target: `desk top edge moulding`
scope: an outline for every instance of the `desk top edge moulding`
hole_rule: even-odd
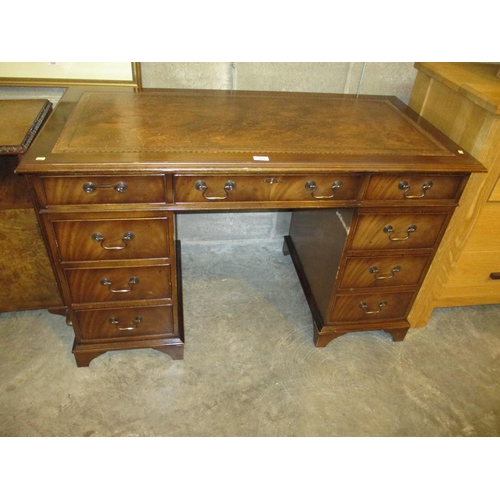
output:
[[[0,131],[0,154],[5,155],[15,154],[20,155],[26,153],[29,147],[48,115],[52,110],[52,105],[48,100],[42,99],[38,99],[28,100],[25,99],[21,100],[0,100],[0,116],[9,116],[9,125],[3,125]],[[25,124],[29,124],[28,128]]]
[[[19,172],[43,169],[43,165],[98,163],[103,170],[107,164],[117,163],[132,167],[137,163],[145,164],[141,168],[159,168],[163,171],[180,169],[187,170],[193,165],[195,172],[201,163],[215,172],[219,163],[225,171],[230,163],[254,165],[256,169],[273,168],[274,164],[288,164],[292,169],[294,163],[317,166],[327,164],[330,169],[336,166],[367,165],[371,170],[378,164],[388,168],[403,161],[434,169],[452,163],[457,170],[482,169],[479,164],[429,124],[415,116],[413,112],[396,98],[385,96],[353,96],[325,94],[233,91],[190,91],[128,92],[124,89],[94,89],[89,92],[83,92],[76,101],[62,99],[64,111],[53,115],[50,129],[38,143],[42,147],[32,151],[25,158]],[[254,157],[268,154],[269,158],[265,165]],[[77,89],[70,89],[66,92],[74,94]],[[322,130],[318,130],[317,123],[322,123]]]
[[[323,347],[339,336],[351,332],[380,330],[389,333],[394,341],[403,341],[410,326],[408,316],[471,173],[485,172],[483,165],[395,97],[240,91],[172,90],[134,92],[126,88],[70,87],[17,169],[28,181],[47,250],[55,270],[68,321],[75,333],[73,352],[78,366],[87,366],[95,358],[110,350],[154,348],[181,360],[184,354],[181,242],[176,240],[176,214],[191,211],[291,210],[292,218],[282,251],[291,258],[313,316],[312,346]]]

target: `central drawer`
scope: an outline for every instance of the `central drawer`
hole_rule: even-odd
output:
[[[180,175],[174,177],[175,203],[196,203],[205,202],[214,203],[223,201],[230,202],[295,201],[315,201],[356,200],[361,183],[362,175],[322,175],[313,174],[306,176],[274,176],[270,175],[260,176],[200,176]]]
[[[162,258],[167,258],[170,254],[170,222],[167,216],[155,218],[136,218],[76,220],[54,220],[52,223],[61,259],[63,262],[78,261]]]

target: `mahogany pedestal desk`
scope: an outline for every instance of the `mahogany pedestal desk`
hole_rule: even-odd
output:
[[[54,274],[41,237],[28,189],[24,179],[13,173],[19,161],[28,149],[43,123],[52,110],[52,104],[46,100],[0,100],[0,276],[1,280],[0,293],[0,312],[62,307],[62,303],[56,284]]]
[[[314,345],[320,347],[346,332],[383,330],[402,341],[410,325],[406,319],[471,172],[483,172],[485,167],[394,97],[231,91],[143,91],[103,88],[72,88],[67,91],[43,131],[18,168],[29,180],[48,251],[52,260],[75,339],[73,350],[78,366],[87,366],[93,358],[109,350],[153,348],[182,359],[184,345],[180,243],[176,238],[176,213],[194,211],[289,210],[293,212],[289,235],[285,238],[284,251],[292,257],[312,313]]]

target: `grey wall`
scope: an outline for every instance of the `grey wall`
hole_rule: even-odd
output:
[[[150,88],[230,89],[237,90],[262,90],[292,92],[324,92],[337,93],[395,95],[404,102],[408,103],[416,73],[412,63],[361,63],[357,62],[321,63],[306,63],[294,62],[268,63],[248,62],[156,63],[141,63],[143,87]],[[281,244],[283,235],[287,234],[291,212],[270,212],[272,213],[189,214],[177,216],[178,228],[178,237],[185,243],[191,243],[223,240],[235,242],[253,240],[276,240],[278,249]]]
[[[360,94],[394,95],[408,103],[416,73],[412,62],[371,62],[367,63],[355,62],[263,62],[177,62],[173,63],[159,62],[142,62],[141,66],[143,88],[175,88],[253,90],[264,90],[290,92],[322,92]],[[183,214],[178,216],[178,237],[185,243],[191,243],[223,240],[237,242],[242,241],[275,239],[279,246],[287,230],[291,214],[287,212],[258,212],[260,213]],[[56,103],[62,93],[59,89],[0,87],[0,98],[45,97]]]
[[[416,73],[412,62],[404,63],[369,63],[351,62],[329,63],[302,63],[292,62],[268,63],[246,62],[212,63],[150,63],[141,63],[143,86],[147,88],[188,88],[213,89],[258,90],[308,92],[357,93],[367,94],[395,95],[404,102],[408,103]]]

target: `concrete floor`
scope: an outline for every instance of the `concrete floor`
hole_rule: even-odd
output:
[[[186,346],[184,361],[173,361],[169,356],[153,350],[108,353],[94,360],[88,368],[77,368],[71,353],[73,335],[64,318],[39,311],[0,314],[0,436],[500,436],[500,305],[436,310],[425,328],[410,330],[404,342],[395,343],[384,332],[363,332],[344,335],[324,348],[313,347],[311,317],[290,259],[281,254],[281,241],[256,241],[242,245],[183,245],[183,260]]]

